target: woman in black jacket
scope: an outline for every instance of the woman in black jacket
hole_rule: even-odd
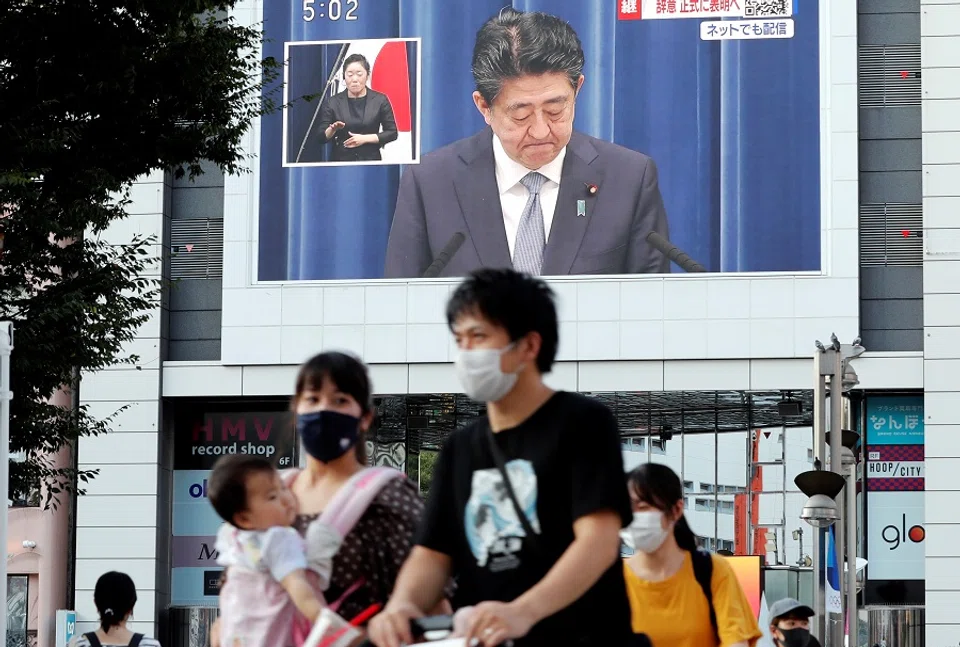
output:
[[[398,133],[393,109],[387,96],[367,87],[371,67],[366,58],[360,54],[354,54],[347,57],[342,68],[347,89],[327,99],[321,109],[319,129],[324,143],[333,142],[333,150],[330,161],[382,161],[380,149],[386,144],[397,139]]]

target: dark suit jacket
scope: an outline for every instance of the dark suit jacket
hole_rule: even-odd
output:
[[[646,243],[645,236],[652,230],[668,238],[668,226],[654,161],[643,154],[574,131],[567,148],[557,202],[542,267],[543,275],[669,273],[669,259]],[[423,156],[421,164],[404,168],[386,254],[385,274],[386,278],[419,277],[456,232],[464,232],[466,240],[440,275],[460,277],[479,267],[512,267],[495,172],[491,129],[489,129]],[[578,216],[578,200],[584,200],[586,216]],[[590,196],[587,185],[597,185],[598,191]]]
[[[319,135],[323,141],[332,141],[334,149],[330,161],[377,161],[382,159],[380,149],[384,145],[397,139],[398,133],[394,113],[388,97],[384,94],[368,88],[363,118],[360,122],[353,120],[348,104],[347,92],[343,91],[325,100],[320,112]],[[378,134],[379,144],[370,144],[351,149],[345,148],[342,144],[350,137],[350,133],[359,134]],[[331,140],[326,140],[325,133],[328,126],[337,121],[344,121],[346,126],[335,133]]]

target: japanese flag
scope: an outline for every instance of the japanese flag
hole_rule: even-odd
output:
[[[407,42],[398,40],[372,39],[350,42],[345,56],[360,54],[366,58],[371,67],[368,87],[384,94],[389,98],[397,122],[398,138],[381,149],[382,158],[384,163],[409,163],[414,160],[415,126],[411,96],[411,80],[407,54]],[[341,75],[337,80],[335,92],[341,92],[347,88]]]

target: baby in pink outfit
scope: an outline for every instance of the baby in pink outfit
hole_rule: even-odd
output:
[[[307,577],[308,562],[304,540],[292,526],[297,512],[296,499],[282,481],[279,473],[266,459],[240,454],[226,456],[217,462],[208,482],[208,497],[216,511],[225,522],[217,534],[218,563],[228,568],[220,597],[221,622],[220,635],[222,647],[288,647],[292,646],[291,627],[297,611],[314,624],[324,606]]]

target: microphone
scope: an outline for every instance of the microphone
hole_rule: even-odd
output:
[[[465,241],[465,235],[461,232],[456,232],[425,271],[420,278],[432,278],[437,277],[446,266]]]
[[[705,268],[685,253],[662,236],[657,233],[652,231],[646,236],[646,240],[649,244],[662,253],[670,260],[689,273],[700,272],[706,272]]]

